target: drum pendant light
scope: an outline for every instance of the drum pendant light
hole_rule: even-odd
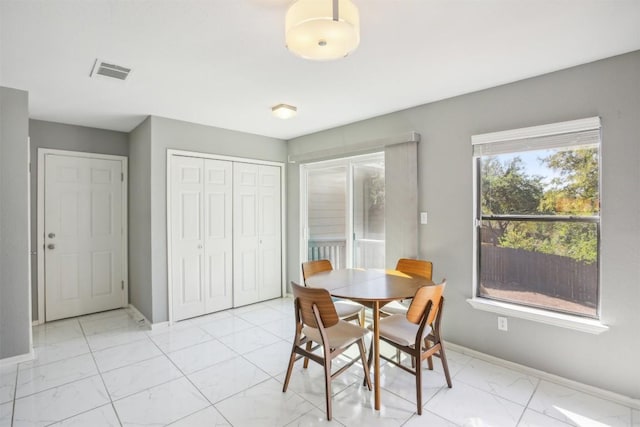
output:
[[[322,61],[338,59],[346,56],[357,48],[360,40],[359,15],[358,10],[351,0],[298,0],[290,6],[286,14],[285,35],[287,48],[296,55],[306,59]]]

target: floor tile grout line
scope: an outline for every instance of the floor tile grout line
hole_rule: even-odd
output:
[[[175,424],[203,411],[207,410],[208,408],[212,408],[225,419],[230,426],[233,427],[233,426],[224,415],[217,410],[213,404],[210,404],[210,405],[206,407],[192,413],[179,418],[173,421],[166,425],[166,427],[170,427]]]
[[[534,410],[530,408],[529,407],[529,406],[535,395],[542,381],[541,378],[537,377],[537,382],[526,404],[525,409],[521,415],[518,421],[518,425],[521,422],[524,415],[528,409]]]
[[[282,372],[271,374],[247,358],[247,354],[257,351],[266,346],[262,346],[250,352],[246,352],[240,353],[222,342],[219,338],[213,337],[210,332],[207,331],[202,328],[202,324],[194,324],[196,325],[191,325],[187,328],[195,327],[200,329],[206,334],[219,341],[220,343],[251,364],[261,371],[265,372],[268,378],[238,392],[233,395],[221,400],[215,404],[204,396],[205,401],[209,403],[216,411],[217,409],[216,404],[236,396],[241,393],[245,392],[251,388],[263,383],[269,379],[273,379],[280,384],[283,384],[277,380],[277,376],[282,374]],[[486,361],[472,357],[465,358],[458,364],[462,367],[452,377],[461,383],[474,389],[477,389],[484,392],[504,399],[520,406],[523,406],[523,404],[514,401],[509,398],[503,396],[492,391],[487,390],[480,387],[477,387],[461,379],[456,377],[460,372],[473,363],[474,360],[478,360],[484,362]],[[539,388],[543,379],[535,375],[527,374],[522,375],[536,380],[536,385],[531,393],[517,422],[521,422],[524,417],[525,412],[529,409],[537,414],[548,416],[548,415],[535,410],[530,407],[532,401],[535,395],[539,390]],[[114,400],[106,387],[106,383],[103,376],[104,375],[114,370],[130,366],[152,359],[156,357],[160,357],[160,354],[152,357],[131,363],[118,368],[114,368],[104,372],[97,370],[97,375],[100,375],[103,385],[107,391],[107,392],[111,406],[118,417],[118,422],[120,422],[118,413],[115,410],[114,402],[125,398],[131,396],[130,394]],[[270,345],[280,344],[282,341],[288,346],[292,345],[287,339],[275,334],[272,332],[262,328],[262,324],[256,324],[253,322],[242,317],[246,313],[250,313],[256,310],[261,310],[257,307],[253,309],[239,314],[231,313],[229,315],[255,325],[256,327],[260,327],[260,330],[274,336],[279,339]],[[145,337],[149,339],[160,351],[161,355],[167,357],[172,364],[177,368],[181,376],[186,378],[199,392],[199,394],[203,394],[200,390],[181,369],[175,365],[169,354],[174,352],[166,352],[159,347],[150,334],[146,333]],[[12,411],[11,420],[12,424],[14,422],[16,402],[18,400],[32,395],[24,396],[20,398],[16,398],[17,392],[18,382],[17,382],[20,371],[20,364],[16,364],[15,375],[14,394],[12,402],[13,407]],[[92,358],[96,367],[98,367],[97,361],[94,354],[108,348],[113,348],[117,346],[106,347],[105,349],[93,350],[88,344],[86,332],[84,329],[84,325],[78,319],[78,323],[82,332],[82,336],[89,348],[89,353],[91,353]],[[615,403],[628,409],[631,422],[633,426],[634,416],[633,408],[627,405]],[[441,393],[444,387],[441,387],[438,391],[429,398],[425,404],[426,405],[433,399]],[[294,393],[297,395],[304,401],[309,402],[314,408],[318,408],[318,407],[295,391]],[[585,393],[584,391],[574,389],[563,384],[559,384],[561,386],[580,393]],[[101,405],[96,407],[72,416],[71,418],[76,416],[103,406]],[[203,343],[197,343],[190,346],[184,347],[174,351],[179,351]],[[387,391],[402,399],[407,400],[388,389]],[[146,388],[145,390],[164,384],[173,380],[169,380],[161,384]],[[413,415],[403,422],[404,425],[411,420]],[[192,372],[195,373],[215,365],[216,364]],[[552,418],[564,423],[564,421],[554,417],[550,417]],[[608,400],[598,396],[593,396],[602,400]],[[45,366],[56,361],[50,362],[39,366]],[[83,353],[72,357],[77,357],[87,354]],[[500,365],[496,365],[488,361],[487,363],[500,367]],[[185,418],[198,412],[198,411],[195,412],[184,417]],[[267,307],[272,310],[278,310],[273,307]],[[278,322],[280,319],[274,319],[273,322]],[[125,343],[117,345],[125,345],[131,343]],[[297,419],[302,417],[306,414],[302,414]],[[346,390],[340,390],[339,394]],[[237,333],[237,331],[230,334],[225,336]],[[71,381],[73,382],[82,380],[83,379]],[[439,414],[434,415],[442,418]],[[552,380],[548,382],[555,384]],[[228,421],[223,414],[223,418]],[[171,423],[179,421],[177,419]],[[207,408],[204,408],[199,411],[205,410]],[[114,330],[106,331],[108,333]],[[68,340],[63,340],[61,342],[65,342]],[[43,390],[41,391],[49,390],[51,388]],[[222,364],[223,361],[217,362]],[[232,360],[230,358],[225,360]],[[55,342],[51,344],[57,344]],[[265,366],[271,366],[270,364]],[[586,393],[586,394],[590,395],[590,393]],[[64,420],[59,420],[59,422]],[[207,342],[212,341],[208,340]],[[218,411],[221,415],[220,411]]]
[[[98,371],[101,373],[105,374],[113,371],[118,369],[128,367],[138,363],[150,360],[155,358],[161,356],[162,355],[158,354],[149,357],[145,357],[144,359],[137,360],[133,362],[113,368],[106,370],[102,371],[96,361],[96,363],[98,367]],[[122,346],[126,345],[133,344],[133,342],[131,343],[122,344]],[[99,350],[98,352],[102,351],[103,350]],[[116,347],[112,347],[110,348],[114,348]],[[138,342],[140,341],[135,341]]]
[[[113,410],[120,425],[122,427],[122,422],[118,413],[115,408],[114,402],[104,379],[101,372],[96,359],[93,351],[91,351],[91,355],[103,385],[105,391],[108,397]],[[82,332],[87,340],[83,325],[79,321]],[[87,342],[88,345],[88,339]]]
[[[232,357],[187,374],[170,358],[168,353],[165,353],[154,341],[154,343],[159,349],[181,373],[183,376],[205,399],[231,426],[232,424],[228,418],[215,406],[219,403],[245,392],[249,389],[257,386],[272,379],[279,383],[280,383],[275,376],[265,371],[259,366],[254,363],[250,360],[246,358],[244,354],[238,352],[221,341],[217,338],[213,338],[216,340],[222,345],[226,347],[248,363],[255,367],[265,374],[267,378],[261,381],[222,399],[216,403],[212,402],[188,376],[212,367],[219,364],[232,360]],[[318,408],[314,404],[298,394],[298,393],[293,392],[305,401],[311,404],[314,408]],[[197,411],[184,417],[186,418],[200,411]],[[277,338],[281,341],[287,342],[286,341],[278,337]],[[178,420],[171,422],[174,423],[178,421]],[[234,332],[242,332],[242,330]]]
[[[501,395],[496,392],[487,390],[475,385],[460,379],[456,380],[459,381],[469,387],[471,387],[477,390],[485,392],[490,394],[501,399],[503,399],[509,402],[526,408],[536,389],[537,389],[537,384],[536,386],[527,400],[527,403],[525,404],[515,401],[512,399]]]
[[[92,408],[78,413],[54,422],[47,425],[54,425],[77,416],[84,414],[99,408],[107,405],[111,405],[121,427],[122,425],[119,419],[118,415],[113,406],[113,402],[110,396],[107,388],[102,377],[101,378],[102,382],[106,392],[109,397],[109,403]],[[94,357],[90,350],[89,352],[91,355],[98,373],[85,378],[77,379],[73,381],[53,387],[32,394],[24,397],[32,396],[35,394],[73,383],[79,381],[100,375],[100,372]],[[85,332],[80,321],[78,321],[81,331],[83,335],[82,337],[89,348]],[[87,353],[83,353],[83,355]]]
[[[19,368],[19,364],[20,363],[16,364],[15,375],[14,386],[14,390],[12,404],[11,426],[15,425],[14,424],[15,412],[16,400],[18,381]]]
[[[169,356],[167,353],[166,353],[154,342],[156,346],[176,369],[181,373],[183,378],[185,378],[212,407],[231,425],[232,425],[230,421],[219,411],[215,408],[215,404],[209,400],[209,399],[191,379]],[[187,415],[177,420],[172,421],[170,424],[173,424],[178,421],[182,419],[186,418],[199,412],[207,408],[204,408],[200,410]],[[220,344],[224,345],[223,343]]]
[[[73,380],[42,389],[26,395],[22,396],[17,396],[18,381],[18,377],[20,372],[20,365],[25,363],[32,362],[31,361],[16,363],[16,381],[14,393],[14,401],[33,396],[39,393],[47,391],[60,387],[74,383],[74,382],[84,380],[92,377],[97,375],[95,373],[81,378],[77,378]],[[31,367],[24,369],[37,369],[41,367],[56,363],[62,362],[69,359],[84,356],[90,353],[82,353],[82,354],[73,356],[69,358],[65,358],[55,361]],[[86,340],[84,334],[81,327],[81,330],[83,333],[82,339]],[[97,365],[96,366],[96,371],[99,371]],[[73,339],[81,339],[80,337]]]

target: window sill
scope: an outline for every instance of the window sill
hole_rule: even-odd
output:
[[[528,307],[482,298],[471,298],[466,301],[474,308],[480,310],[499,314],[512,317],[524,319],[592,334],[600,334],[608,330],[609,327],[594,319],[590,319]]]

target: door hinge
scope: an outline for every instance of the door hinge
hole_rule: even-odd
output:
[[[125,173],[121,172],[121,182],[125,181],[124,180],[124,174]]]
[[[121,281],[121,289],[124,290],[124,281]]]

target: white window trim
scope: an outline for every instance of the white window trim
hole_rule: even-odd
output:
[[[477,258],[478,242],[476,230],[477,184],[477,168],[476,157],[472,157],[473,171],[473,177],[472,234],[474,232],[472,260],[473,265],[472,296],[467,301],[474,309],[565,328],[598,335],[610,329],[598,319],[592,319],[579,316],[556,312],[549,310],[489,299],[477,296],[478,274]],[[577,132],[593,129],[598,129],[602,126],[598,116],[589,118],[551,124],[476,135],[472,135],[472,144],[482,144],[501,141],[537,137],[562,133]]]
[[[610,329],[598,320],[592,319],[525,306],[479,297],[475,297],[466,300],[473,308],[510,317],[514,317],[569,329],[598,335]]]

